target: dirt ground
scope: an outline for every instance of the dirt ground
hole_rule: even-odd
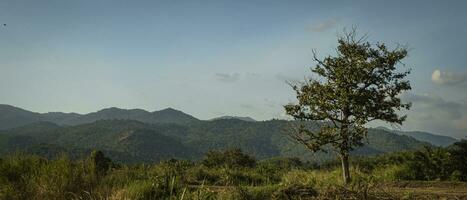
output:
[[[394,195],[402,199],[440,199],[467,200],[467,183],[451,182],[432,182],[412,181],[403,182],[391,183],[385,185],[385,187],[389,193]]]
[[[378,186],[377,191],[381,191],[381,193],[378,192],[377,197],[369,198],[372,199],[397,200],[399,199],[404,200],[431,200],[435,199],[444,200],[467,200],[467,183],[457,182],[452,182],[422,181],[401,181],[399,182],[385,183]],[[204,186],[213,191],[219,191],[233,189],[233,187],[229,186]],[[198,186],[191,186],[194,187],[200,187]],[[355,199],[354,197],[349,199]]]

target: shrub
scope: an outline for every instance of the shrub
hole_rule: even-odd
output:
[[[176,181],[175,177],[157,177],[147,180],[141,180],[135,181],[129,184],[126,188],[127,193],[126,196],[127,198],[136,200],[157,199],[170,199],[178,196],[182,194],[181,191],[183,191],[181,185]]]
[[[102,151],[93,151],[92,153],[91,151],[90,159],[93,165],[93,169],[95,174],[98,178],[105,176],[112,165],[112,160],[106,157],[105,157]]]
[[[198,184],[198,185],[203,183],[210,184],[214,184],[214,185],[219,183],[221,179],[221,174],[219,169],[209,169],[202,165],[198,165],[191,168],[187,170],[186,175],[186,179],[188,183],[193,184]]]
[[[381,166],[376,168],[370,173],[372,174],[378,179],[382,181],[390,181],[409,180],[413,180],[417,179],[415,173],[416,169],[412,169],[406,164],[401,164],[397,165]]]
[[[309,171],[301,170],[294,170],[287,172],[282,178],[282,180],[281,184],[284,185],[297,185],[295,184],[306,186],[312,186],[316,185],[317,181],[316,178],[315,173]]]
[[[210,167],[220,167],[225,166],[230,168],[243,167],[253,167],[257,164],[255,158],[243,153],[240,149],[230,149],[232,150],[218,151],[213,150],[208,152],[207,152],[202,162],[205,166]]]

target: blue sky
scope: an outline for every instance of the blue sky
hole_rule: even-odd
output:
[[[259,120],[284,117],[282,105],[295,101],[293,93],[284,80],[300,80],[309,75],[309,67],[313,66],[311,50],[315,49],[321,57],[332,53],[336,45],[336,36],[345,27],[358,26],[361,33],[368,33],[372,42],[381,41],[393,46],[397,44],[408,44],[410,48],[409,57],[403,62],[413,69],[410,79],[414,89],[403,95],[404,99],[412,101],[414,106],[403,129],[432,131],[440,134],[462,137],[467,136],[467,50],[467,1],[249,1],[61,1],[43,1],[1,0],[0,5],[0,24],[7,24],[0,27],[0,103],[9,104],[38,112],[59,111],[85,113],[95,111],[106,107],[141,108],[151,111],[171,107],[181,110],[201,119],[207,119],[223,115],[250,116]]]

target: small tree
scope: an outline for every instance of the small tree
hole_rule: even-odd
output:
[[[302,123],[297,130],[290,134],[293,139],[303,144],[310,150],[314,152],[322,150],[330,145],[338,154],[341,159],[344,183],[349,183],[351,179],[349,169],[349,153],[354,147],[363,145],[362,140],[367,135],[367,128],[363,125],[374,120],[380,120],[391,123],[401,124],[407,116],[399,116],[396,112],[402,109],[410,109],[410,103],[402,103],[398,96],[401,92],[411,89],[409,81],[404,79],[411,71],[397,72],[396,67],[407,54],[407,49],[403,47],[397,47],[390,51],[384,43],[373,45],[366,41],[366,37],[357,38],[355,28],[351,31],[338,38],[337,56],[328,56],[321,60],[317,58],[316,54],[313,50],[313,57],[317,65],[310,70],[320,78],[311,78],[297,84],[290,84],[296,93],[298,104],[289,104],[284,106],[287,114],[298,120],[319,122],[320,129],[312,129]]]
[[[112,166],[112,162],[110,158],[105,157],[103,152],[94,150],[94,151],[91,152],[90,158],[94,168],[94,173],[98,179],[99,179],[105,175],[106,175],[108,171],[111,167]]]

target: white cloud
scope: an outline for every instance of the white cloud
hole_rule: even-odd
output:
[[[434,70],[432,74],[431,79],[434,83],[441,85],[454,85],[463,83],[467,81],[467,74],[465,73],[461,73],[457,74],[450,72],[442,71],[438,70]]]
[[[255,109],[255,106],[250,104],[240,104],[240,108],[241,107],[245,109]]]
[[[238,73],[227,74],[223,73],[216,73],[215,75],[217,79],[218,80],[224,82],[235,82],[239,80],[240,76],[240,74]]]
[[[333,18],[332,18],[313,25],[309,28],[312,32],[321,32],[329,30],[335,28],[338,24],[340,20],[341,19]]]
[[[455,124],[456,128],[461,129],[461,130],[467,130],[467,116],[465,116],[459,120],[456,120]],[[466,135],[467,135],[467,131],[466,131]]]
[[[430,94],[420,94],[422,95],[406,93],[402,98],[406,101],[412,102],[415,109],[424,110],[418,115],[431,116],[434,118],[439,117],[446,119],[453,120],[461,118],[463,114],[461,110],[467,106],[457,102],[447,101],[440,97]]]
[[[413,130],[423,130],[443,135],[447,135],[457,137],[463,137],[467,136],[467,125],[463,125],[467,122],[467,102],[461,102],[447,101],[441,97],[430,94],[415,94],[407,93],[402,96],[403,101],[412,102],[413,108],[407,112],[408,116],[407,120],[404,124],[404,127]]]

